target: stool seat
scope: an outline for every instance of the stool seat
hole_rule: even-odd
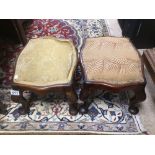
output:
[[[146,99],[145,89],[146,81],[144,74],[144,66],[142,62],[138,52],[132,44],[128,38],[108,37],[101,37],[99,38],[88,38],[85,43],[85,47],[84,45],[82,51],[80,54],[80,63],[84,81],[83,82],[83,86],[80,93],[80,98],[84,103],[80,108],[80,113],[84,114],[88,112],[88,108],[93,101],[93,98],[98,96],[96,92],[97,90],[106,91],[110,91],[116,93],[124,92],[128,95],[129,107],[129,113],[136,115],[139,111],[137,104],[138,103]]]
[[[107,37],[102,37],[98,38],[89,38],[86,40],[85,45],[82,51],[82,62],[85,74],[85,77],[87,81],[93,81],[106,83],[111,84],[118,85],[141,82],[143,83],[144,81],[142,70],[142,67],[141,60],[136,50],[127,38]]]
[[[70,40],[57,39],[52,37],[45,37],[43,38],[31,39],[21,53],[18,58],[16,65],[13,81],[15,83],[30,85],[35,86],[48,86],[53,85],[70,83],[72,79],[73,73],[75,69],[77,62],[77,56],[75,48],[73,44]]]

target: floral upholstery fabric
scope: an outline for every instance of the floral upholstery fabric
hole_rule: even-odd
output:
[[[87,39],[84,47],[82,53],[82,57],[86,75],[87,80],[92,81],[98,81],[107,83],[112,84],[126,84],[130,83],[143,82],[144,80],[142,74],[141,65],[141,61],[136,50],[127,38],[106,37],[102,37],[98,38],[89,38]]]
[[[69,40],[52,38],[53,37],[47,38],[48,37],[45,38],[31,39],[27,45],[21,53],[17,61],[15,73],[14,78],[14,82],[17,83],[32,85],[39,86],[44,86],[56,84],[63,84],[68,83],[71,81],[74,70],[77,62],[77,58],[75,48],[73,44]]]

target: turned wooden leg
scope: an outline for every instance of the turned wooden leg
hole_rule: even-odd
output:
[[[138,114],[139,110],[138,105],[137,107],[137,103],[144,101],[146,98],[145,90],[145,86],[136,86],[138,87],[132,90],[134,93],[134,94],[135,95],[130,98],[130,102],[129,109],[128,109],[130,113],[134,115]]]
[[[28,100],[26,100],[23,96],[23,90],[14,90],[19,92],[18,96],[17,94],[15,95],[11,95],[12,102],[13,101],[19,103],[23,104],[22,105],[21,109],[20,107],[19,109],[19,113],[22,115],[28,114],[29,113],[32,100],[32,98],[31,98]]]
[[[90,96],[92,93],[91,89],[89,88],[83,88],[80,93],[80,100],[84,101],[84,104],[80,107],[79,111],[81,114],[85,114],[88,113],[88,109],[90,105],[92,102],[92,98],[90,98]]]
[[[76,115],[78,113],[77,102],[77,96],[73,88],[66,90],[66,96],[69,101],[69,113],[72,115]]]
[[[5,114],[3,115],[7,114],[7,105],[3,103],[0,101],[0,114]]]

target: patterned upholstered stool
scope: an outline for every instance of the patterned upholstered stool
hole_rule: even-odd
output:
[[[107,37],[101,37],[99,38],[90,38],[86,40],[85,45],[82,50],[80,56],[81,66],[83,75],[84,83],[83,88],[80,95],[80,99],[84,101],[85,104],[81,107],[80,112],[83,113],[87,112],[88,107],[91,102],[91,97],[97,89],[102,90],[109,90],[115,92],[123,91],[127,91],[129,95],[130,99],[130,103],[129,110],[132,114],[137,114],[139,110],[135,104],[146,99],[145,91],[145,87],[146,83],[143,71],[143,64],[139,55],[139,54],[127,38]]]
[[[12,90],[11,97],[13,101],[22,103],[21,110],[23,114],[28,113],[33,98],[26,100],[23,95],[23,92],[27,90],[33,92],[31,93],[43,96],[47,94],[52,91],[52,92],[59,91],[63,92],[69,100],[69,111],[71,115],[76,115],[78,111],[77,112],[77,107],[76,102],[77,98],[76,94],[74,90],[73,81],[73,75],[77,65],[77,55],[76,50],[73,44],[70,40],[51,38],[53,37],[43,37],[45,38],[31,39],[26,46],[19,56],[16,64],[15,71],[12,84]]]

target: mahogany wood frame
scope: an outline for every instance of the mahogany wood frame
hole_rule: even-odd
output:
[[[29,113],[30,107],[31,106],[34,99],[35,99],[35,95],[43,96],[51,92],[63,92],[67,98],[69,102],[69,112],[71,115],[75,115],[78,113],[77,96],[75,89],[74,83],[74,74],[77,67],[78,61],[78,57],[77,50],[76,48],[76,52],[77,62],[76,66],[74,69],[72,79],[70,83],[63,84],[59,84],[44,86],[36,86],[24,84],[15,83],[13,80],[15,72],[16,66],[15,64],[14,72],[12,80],[12,89],[18,91],[19,91],[19,96],[11,95],[11,97],[12,101],[23,104],[22,105],[21,109],[20,107],[20,112],[21,114],[25,114]],[[24,90],[25,91],[29,91],[32,92],[31,96],[29,100],[26,100],[23,95]],[[18,59],[17,57],[16,64]],[[20,54],[22,52],[21,50]],[[19,55],[18,58],[20,55],[19,53]]]
[[[142,59],[139,53],[135,47],[133,46],[136,50],[141,61],[141,65],[142,73],[144,80],[144,82],[131,83],[119,85],[111,84],[103,82],[95,81],[89,81],[86,74],[84,65],[82,57],[82,51],[81,49],[80,58],[80,62],[79,62],[81,67],[81,71],[83,76],[83,88],[81,91],[80,96],[80,100],[84,101],[84,103],[81,107],[80,109],[80,113],[84,114],[87,113],[89,107],[92,101],[93,95],[94,94],[93,92],[98,89],[101,90],[108,90],[112,92],[128,91],[129,90],[133,91],[135,95],[130,98],[129,112],[133,114],[137,114],[139,111],[139,110],[136,104],[146,99],[145,89],[146,81],[144,74],[144,65],[142,61]],[[118,38],[117,36],[116,38]],[[84,49],[84,46],[83,47]]]

